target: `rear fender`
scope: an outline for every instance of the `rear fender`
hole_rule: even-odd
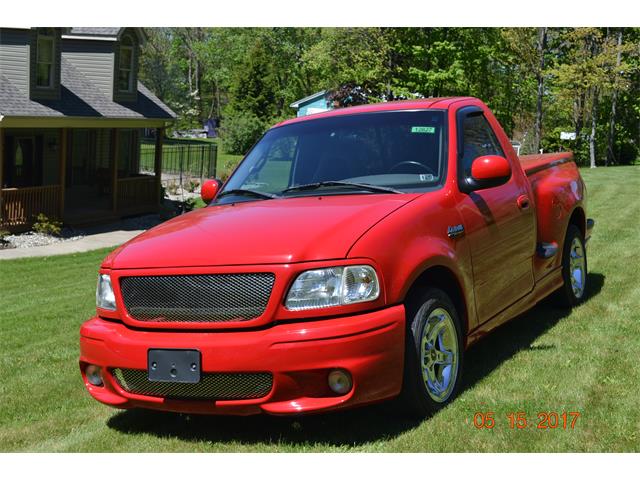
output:
[[[562,252],[562,246],[569,220],[576,209],[580,208],[584,211],[585,195],[585,187],[575,163],[569,162],[561,165],[543,170],[534,174],[529,177],[534,193],[538,226],[537,243],[554,243],[558,245],[558,251]],[[543,276],[548,270],[558,267],[561,263],[561,255],[557,254],[549,260],[536,257],[534,266],[536,278]],[[581,230],[585,231],[586,225],[580,225]]]

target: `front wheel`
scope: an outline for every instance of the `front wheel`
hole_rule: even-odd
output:
[[[446,293],[438,289],[430,288],[408,301],[406,307],[407,328],[405,354],[405,368],[401,398],[404,408],[409,414],[424,417],[435,412],[452,401],[459,390],[463,359],[463,346],[461,325],[457,310]]]
[[[587,282],[587,260],[585,244],[583,236],[579,228],[571,223],[568,227],[563,249],[562,266],[562,275],[564,283],[562,287],[558,292],[558,298],[559,302],[562,306],[569,307],[575,306],[584,299]]]

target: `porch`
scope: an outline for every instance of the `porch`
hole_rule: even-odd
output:
[[[59,220],[68,225],[79,225],[107,221],[130,215],[156,212],[162,200],[160,196],[163,128],[155,128],[155,143],[153,167],[153,174],[140,167],[140,128],[82,128],[0,129],[0,224],[0,228],[14,232],[28,230],[38,215],[43,214],[49,218]]]

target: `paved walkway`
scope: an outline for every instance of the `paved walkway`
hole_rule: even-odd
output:
[[[49,245],[36,247],[7,249],[0,250],[0,260],[34,257],[60,255],[64,254],[75,253],[110,247],[114,247],[123,243],[143,232],[145,230],[116,230],[108,232],[88,235],[80,239],[61,242]]]

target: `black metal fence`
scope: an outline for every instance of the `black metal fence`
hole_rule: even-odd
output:
[[[201,143],[187,143],[185,144],[167,144],[162,146],[162,170],[163,176],[172,175],[183,178],[215,178],[217,171],[217,147],[214,143],[209,144]],[[140,168],[141,172],[153,172],[154,168],[155,148],[155,144],[142,143],[140,151]]]

